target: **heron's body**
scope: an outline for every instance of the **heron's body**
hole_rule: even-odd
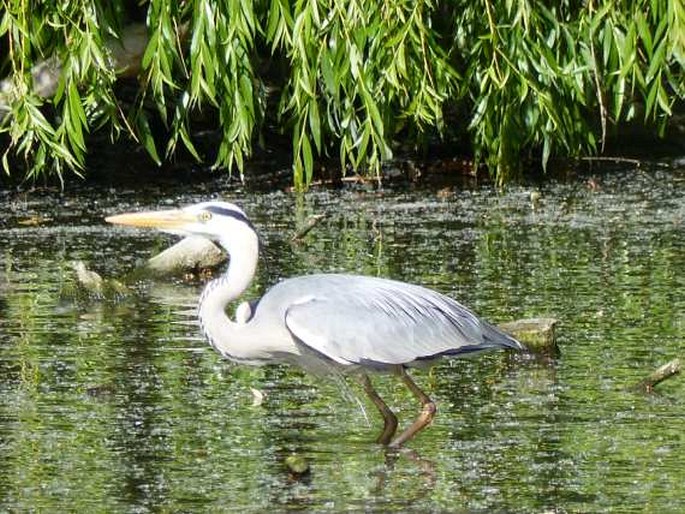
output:
[[[228,322],[219,329],[219,337],[214,337],[210,329],[203,327],[205,334],[214,347],[224,356],[235,361],[262,364],[283,361],[309,369],[317,360],[352,370],[358,367],[389,370],[398,365],[408,366],[425,364],[443,356],[461,356],[501,347],[519,348],[516,342],[476,316],[453,299],[425,288],[392,280],[355,275],[333,274],[315,274],[287,279],[275,285],[253,306],[241,308],[251,316],[238,322]],[[225,343],[217,341],[223,334]],[[208,292],[216,286],[208,285]],[[201,324],[204,315],[200,309]],[[258,340],[258,345],[249,343]]]
[[[258,256],[258,239],[254,229],[242,210],[232,204],[221,202],[208,202],[179,210],[128,214],[107,218],[110,222],[157,228],[181,234],[200,234],[215,241],[227,250],[231,259],[227,274],[207,284],[199,303],[199,317],[203,332],[212,346],[225,357],[237,362],[255,365],[278,362],[294,364],[314,372],[334,368],[360,372],[367,393],[384,417],[385,427],[378,441],[389,443],[397,426],[397,419],[373,388],[364,370],[390,371],[399,374],[424,407],[417,421],[393,441],[392,445],[399,446],[428,424],[434,415],[435,406],[406,374],[406,367],[426,364],[442,356],[463,356],[494,349],[524,349],[519,342],[478,317],[455,300],[427,288],[387,279],[341,274],[318,274],[287,279],[275,285],[257,302],[240,304],[233,321],[225,313],[226,306],[241,295],[249,285],[255,273]]]

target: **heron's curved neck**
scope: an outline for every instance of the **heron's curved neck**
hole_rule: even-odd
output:
[[[255,274],[258,260],[258,244],[256,236],[252,238],[246,238],[242,241],[221,242],[221,246],[226,249],[230,257],[229,267],[225,274],[207,284],[201,297],[198,308],[198,313],[203,330],[210,341],[216,347],[219,340],[231,340],[231,332],[238,329],[239,324],[230,320],[225,312],[226,305],[236,299],[248,288]]]

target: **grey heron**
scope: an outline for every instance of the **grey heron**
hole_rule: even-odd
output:
[[[244,211],[232,203],[211,201],[171,210],[130,213],[107,217],[106,221],[116,224],[154,228],[184,236],[199,235],[214,241],[227,251],[231,260],[226,273],[207,284],[199,300],[198,315],[202,330],[207,340],[222,356],[235,362],[256,365],[271,363],[293,364],[313,372],[334,369],[355,372],[360,376],[363,389],[383,417],[384,427],[377,442],[398,448],[431,423],[436,411],[435,403],[416,385],[407,372],[408,367],[426,365],[444,356],[460,357],[494,349],[524,350],[521,343],[477,316],[455,300],[427,288],[389,279],[343,274],[313,274],[286,279],[273,286],[257,301],[240,303],[233,321],[226,314],[227,305],[241,296],[251,283],[257,267],[259,248],[258,234]],[[397,375],[421,404],[421,411],[415,421],[396,437],[398,419],[373,387],[369,375],[370,371],[389,372]]]

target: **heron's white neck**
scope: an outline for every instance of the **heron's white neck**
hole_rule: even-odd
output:
[[[243,237],[233,239],[229,241],[220,241],[220,245],[229,253],[230,261],[227,273],[207,284],[202,294],[198,307],[198,315],[205,335],[213,346],[222,353],[231,356],[231,348],[224,348],[226,344],[230,345],[232,341],[239,342],[238,332],[243,325],[230,320],[225,311],[227,304],[236,299],[248,288],[255,274],[258,260],[258,240],[255,232],[251,231]]]

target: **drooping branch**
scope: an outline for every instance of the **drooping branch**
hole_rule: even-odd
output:
[[[136,77],[140,70],[143,55],[148,42],[147,27],[143,24],[133,24],[123,28],[120,40],[110,37],[107,42],[107,48],[110,57],[109,64],[111,68],[120,77]],[[43,99],[51,98],[56,93],[62,73],[62,64],[56,56],[52,56],[33,65],[30,72],[33,84],[32,93]],[[0,81],[0,123],[11,114],[11,102],[22,92],[17,86],[17,79],[14,75]]]

